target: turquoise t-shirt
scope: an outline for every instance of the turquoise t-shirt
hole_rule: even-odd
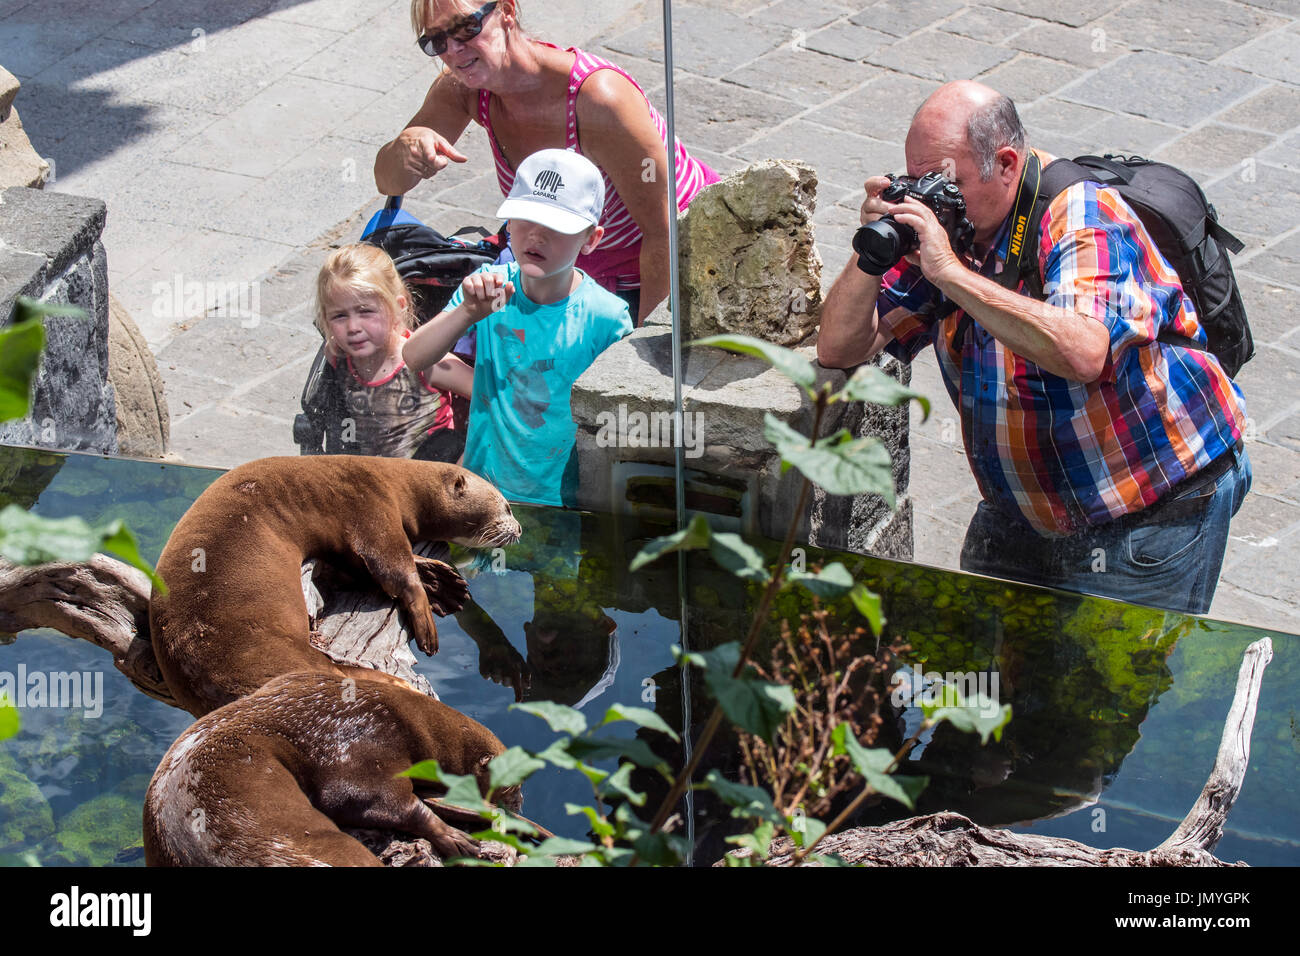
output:
[[[577,497],[576,424],[572,421],[570,399],[574,382],[606,348],[633,330],[627,302],[602,288],[583,272],[580,286],[567,298],[547,306],[534,303],[525,296],[517,263],[484,266],[478,272],[501,272],[516,290],[504,308],[475,323],[477,346],[464,466],[492,482],[511,500],[548,505],[573,505]],[[464,300],[458,287],[445,309],[449,312]]]

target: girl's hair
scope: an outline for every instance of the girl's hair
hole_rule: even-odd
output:
[[[316,323],[323,336],[329,338],[327,304],[332,294],[340,288],[345,288],[359,295],[373,295],[380,300],[399,328],[413,330],[416,324],[412,296],[398,273],[392,260],[383,249],[364,243],[342,246],[330,254],[318,275],[316,289],[317,294]],[[402,307],[398,301],[399,296],[405,298],[406,306]]]
[[[465,14],[472,13],[483,5],[479,0],[411,0],[411,22],[417,37],[423,35],[433,17],[433,7],[437,4],[452,5],[462,8]],[[522,30],[519,18],[518,0],[514,0],[512,5],[516,24]],[[500,12],[500,2],[497,9],[493,13]]]

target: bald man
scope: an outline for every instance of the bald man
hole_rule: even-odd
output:
[[[983,498],[966,534],[961,560],[962,569],[1194,613],[1208,611],[1221,567],[1230,522],[1251,485],[1250,463],[1241,443],[1246,421],[1243,395],[1208,350],[1192,304],[1140,220],[1115,191],[1093,182],[1077,183],[1052,199],[1041,221],[1039,245],[1020,254],[1035,257],[1044,296],[1036,300],[1018,270],[1002,272],[1014,249],[1011,222],[1024,181],[1029,202],[1038,173],[1053,157],[1029,148],[1013,102],[985,85],[964,81],[941,86],[916,112],[904,145],[908,177],[939,171],[958,186],[975,232],[972,249],[959,256],[931,208],[911,196],[894,205],[880,198],[888,178],[868,178],[860,216],[863,225],[887,215],[916,231],[920,247],[881,276],[867,274],[852,256],[824,299],[817,357],[824,366],[849,369],[885,350],[907,362],[932,344],[946,387],[959,411],[967,456]],[[1157,341],[1162,328],[1200,344],[1200,350]]]

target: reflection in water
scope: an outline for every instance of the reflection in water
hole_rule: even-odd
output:
[[[855,575],[883,594],[887,636],[909,644],[902,663],[929,673],[996,673],[1001,700],[1012,705],[1014,715],[1000,742],[981,749],[976,738],[942,727],[913,752],[905,770],[931,777],[919,810],[954,809],[984,824],[1020,824],[1095,845],[1149,848],[1165,838],[1192,803],[1210,771],[1244,647],[1262,633],[1252,629],[861,556],[840,556]],[[417,665],[446,702],[485,724],[507,744],[542,750],[556,737],[542,721],[508,708],[516,700],[556,700],[580,708],[594,725],[614,702],[650,707],[679,732],[685,693],[699,722],[710,709],[697,671],[684,687],[669,648],[680,639],[676,566],[670,558],[631,574],[627,564],[648,539],[671,529],[610,517],[519,506],[524,539],[500,554],[459,552],[474,599],[458,616],[440,621],[441,652]],[[103,717],[91,720],[79,710],[26,710],[20,735],[0,745],[0,862],[17,863],[30,851],[41,863],[105,865],[138,843],[143,789],[165,749],[191,721],[188,715],[140,695],[97,648],[53,634],[26,634],[0,649],[0,671],[102,671],[105,697]],[[50,517],[78,514],[94,522],[123,517],[138,535],[146,558],[155,559],[177,519],[218,472],[201,469],[0,448],[0,504],[13,501]],[[1300,862],[1300,813],[1292,798],[1300,743],[1294,691],[1300,676],[1300,639],[1275,634],[1275,658],[1265,676],[1247,784],[1232,813],[1219,856],[1264,864]],[[688,557],[688,636],[695,651],[743,638],[758,591],[720,570],[706,555]],[[524,813],[565,836],[585,836],[585,818],[567,814],[565,803],[591,803],[591,787],[580,775],[547,768],[526,784]],[[702,798],[696,805],[698,861],[714,860],[732,823],[717,806]],[[920,718],[910,709],[890,713],[881,745],[902,741]],[[811,610],[803,592],[786,592],[772,606],[772,623]],[[705,763],[733,774],[740,768],[732,740],[719,740]],[[681,748],[662,736],[637,732],[672,764],[681,764]],[[665,787],[650,773],[633,776],[652,806]],[[906,815],[889,803],[865,809],[864,823]],[[845,600],[828,606],[842,620],[858,620]],[[630,737],[633,725],[615,722],[601,731]]]

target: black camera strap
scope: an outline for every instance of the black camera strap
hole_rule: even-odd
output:
[[[1021,277],[1038,268],[1036,251],[1030,248],[1029,238],[1037,234],[1035,215],[1041,188],[1041,165],[1036,154],[1030,149],[1023,166],[1021,178],[1010,222],[1011,233],[1007,257],[1002,271],[988,277],[1008,290],[1015,291]],[[964,314],[954,335],[952,346],[954,351],[960,351],[973,321],[969,314]],[[944,318],[958,307],[950,302],[942,306],[942,311],[935,313],[937,318]],[[990,249],[989,256],[995,256],[995,252]]]

